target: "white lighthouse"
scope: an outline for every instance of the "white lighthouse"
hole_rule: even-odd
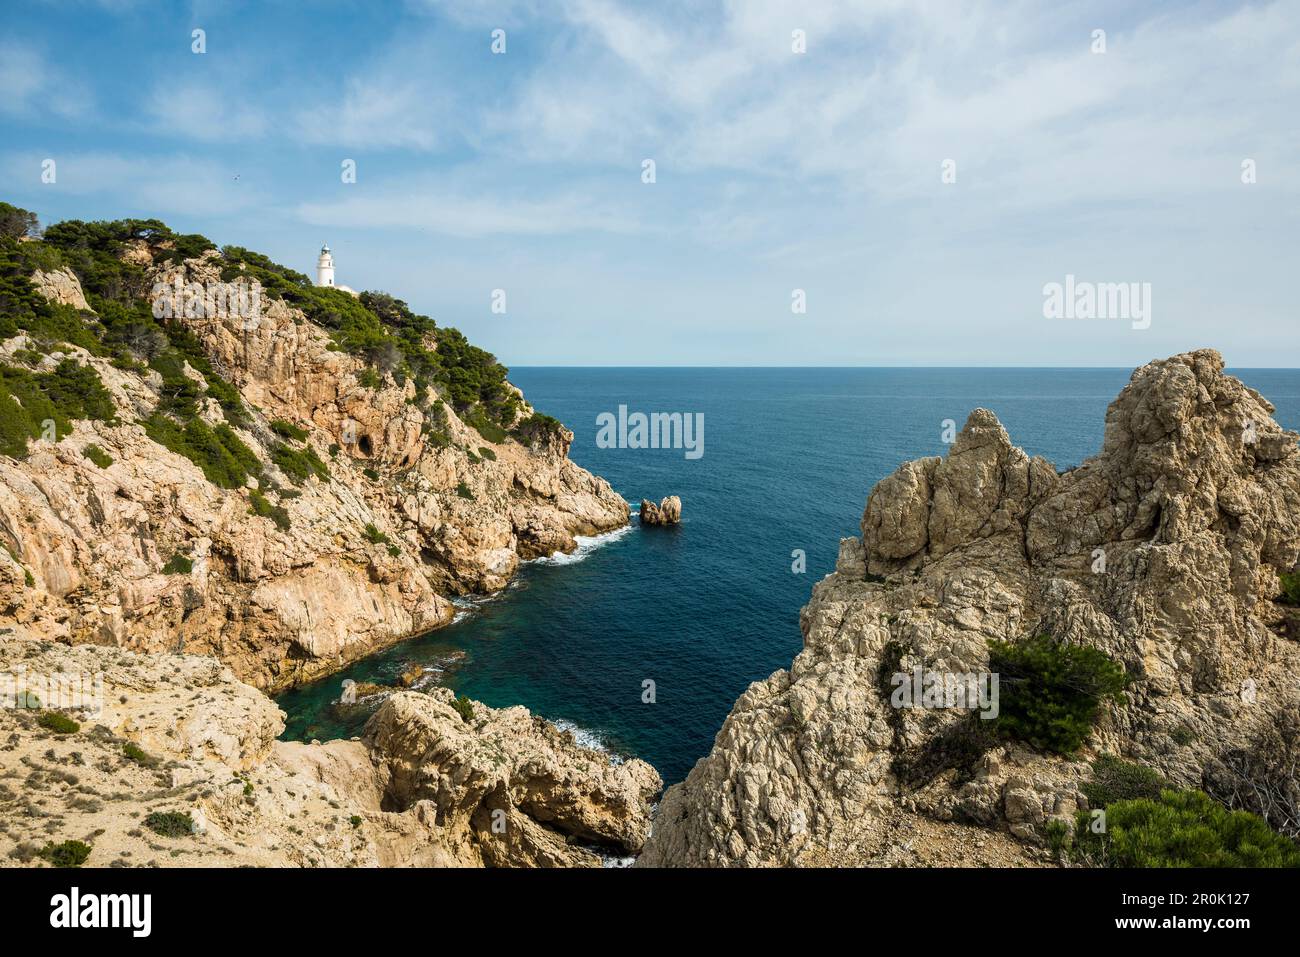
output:
[[[317,263],[317,286],[334,287],[334,263],[328,244],[322,246]]]
[[[317,286],[334,288],[355,296],[359,296],[355,290],[345,285],[336,284],[334,276],[334,261],[330,250],[327,244],[322,246],[317,263]]]

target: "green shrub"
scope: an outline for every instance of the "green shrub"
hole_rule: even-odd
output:
[[[366,538],[370,543],[375,544],[386,543],[388,540],[387,536],[382,532],[372,523],[368,523],[365,527],[364,533]]]
[[[310,475],[315,475],[322,480],[329,480],[329,469],[311,446],[307,446],[301,450],[294,449],[282,443],[271,449],[271,459],[295,485],[301,485]]]
[[[1044,834],[1049,848],[1053,855],[1058,859],[1070,849],[1070,828],[1065,822],[1057,819],[1051,819],[1044,825]]]
[[[1281,572],[1279,576],[1281,587],[1280,603],[1293,606],[1300,606],[1300,572]]]
[[[484,439],[495,444],[500,444],[508,438],[508,433],[498,424],[492,420],[481,406],[475,406],[464,413],[462,418],[465,423],[475,428]]]
[[[543,413],[535,413],[521,421],[513,430],[515,437],[523,444],[531,446],[536,444],[540,441],[546,441],[554,437],[561,437],[564,431],[564,425],[557,419]]]
[[[472,501],[475,497],[470,489],[464,481],[462,481],[457,484],[456,492],[459,497]]]
[[[401,550],[396,544],[389,544],[387,551],[390,557],[396,558],[401,555]]]
[[[22,562],[17,554],[2,540],[0,540],[0,546],[13,562],[19,566],[23,571],[25,583],[27,587],[34,587],[35,580],[31,572]]]
[[[367,467],[363,469],[363,475],[368,479],[372,481],[379,481],[380,475],[373,467]]]
[[[162,570],[164,574],[183,574],[187,575],[191,573],[193,568],[193,561],[188,557],[178,552],[171,557]]]
[[[1095,834],[1089,825],[1092,817],[1087,811],[1078,813],[1071,855],[1077,862],[1094,866],[1146,868],[1167,867],[1229,868],[1242,867],[1300,867],[1300,846],[1271,830],[1263,818],[1245,811],[1229,811],[1202,792],[1164,790],[1157,799],[1120,800],[1106,807],[1104,832]]]
[[[1014,643],[990,641],[990,670],[999,675],[999,714],[994,723],[999,734],[1026,742],[1037,749],[1062,754],[1073,753],[1086,740],[1100,712],[1103,700],[1121,701],[1127,677],[1123,668],[1098,649],[1061,643],[1046,635],[1040,635]]]
[[[167,837],[179,837],[192,835],[194,824],[190,814],[186,812],[153,812],[146,817],[143,823],[157,834]]]
[[[273,420],[268,424],[273,432],[283,438],[298,441],[302,441],[306,439],[308,434],[307,430],[284,420]]]
[[[37,854],[56,868],[78,868],[87,860],[92,849],[89,845],[77,840],[70,840],[57,844],[49,843]]]
[[[242,488],[250,477],[258,477],[261,472],[261,464],[254,454],[224,422],[213,428],[197,418],[182,425],[170,417],[156,413],[143,423],[149,439],[187,458],[200,468],[207,479],[217,486],[228,489]]]
[[[53,439],[60,439],[71,433],[71,422],[77,418],[112,422],[116,409],[94,370],[71,359],[63,359],[53,372],[40,373],[18,366],[0,365],[0,453],[21,459],[27,456],[27,440],[45,435],[46,422],[53,423]]]
[[[366,367],[357,377],[360,385],[366,388],[378,390],[382,384],[382,380],[379,374],[374,368]]]
[[[474,716],[474,711],[472,703],[465,695],[458,695],[453,701],[452,706],[461,717],[463,721],[467,723],[473,720]]]
[[[79,723],[63,714],[51,711],[43,713],[38,719],[38,725],[59,735],[65,735],[75,733],[81,729]]]
[[[250,511],[254,515],[271,519],[280,531],[288,531],[290,527],[290,519],[287,511],[283,506],[271,504],[264,494],[257,490],[250,490]]]
[[[138,745],[133,742],[127,742],[123,747],[123,756],[128,759],[139,764],[147,766],[153,766],[158,763],[158,759],[150,755],[146,752]]]
[[[83,456],[102,469],[108,468],[114,461],[112,457],[96,444],[88,444],[83,450]]]
[[[1090,779],[1081,785],[1081,789],[1092,808],[1104,808],[1118,801],[1158,798],[1168,784],[1158,772],[1148,767],[1123,760],[1111,754],[1102,754],[1092,762]]]
[[[478,451],[480,456],[485,459],[492,461],[497,461],[497,455],[493,449],[486,447],[480,447]]]
[[[363,818],[359,815],[352,815],[349,820],[351,825],[354,829],[359,827],[363,822]]]

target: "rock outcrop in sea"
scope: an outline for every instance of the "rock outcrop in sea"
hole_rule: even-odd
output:
[[[676,525],[681,523],[681,501],[679,496],[669,496],[663,498],[658,505],[648,500],[642,499],[640,507],[640,522],[645,525]]]
[[[1108,409],[1101,453],[1065,473],[1014,446],[993,412],[977,408],[946,455],[906,463],[870,492],[858,537],[842,541],[836,571],[817,584],[800,618],[805,647],[790,667],[754,684],[739,698],[706,757],[664,797],[640,864],[677,866],[1050,864],[1043,845],[1050,821],[1068,822],[1089,803],[1081,788],[1093,759],[1104,752],[1155,770],[1174,786],[1235,795],[1245,809],[1268,815],[1296,801],[1294,716],[1300,704],[1300,649],[1286,625],[1293,612],[1279,603],[1279,575],[1294,570],[1300,553],[1300,458],[1296,435],[1277,426],[1267,399],[1224,372],[1220,354],[1206,349],[1142,366]],[[893,708],[881,678],[891,671],[988,672],[991,641],[1017,642],[1038,634],[1101,651],[1123,665],[1132,679],[1119,702],[1107,705],[1081,752],[1059,757],[1008,740],[977,754],[963,753],[955,732],[966,717],[947,710]],[[1253,794],[1274,794],[1277,806],[1250,806]]]

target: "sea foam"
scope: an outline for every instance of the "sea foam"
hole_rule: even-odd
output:
[[[612,531],[593,536],[574,536],[577,546],[573,552],[567,553],[559,552],[530,560],[531,564],[562,566],[582,561],[597,549],[624,537],[632,531],[633,526],[629,524]]]

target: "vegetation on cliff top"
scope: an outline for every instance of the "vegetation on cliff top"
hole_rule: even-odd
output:
[[[162,377],[161,400],[150,431],[151,438],[194,460],[215,483],[231,488],[261,470],[244,463],[241,474],[196,423],[201,398],[215,398],[231,426],[245,427],[250,421],[237,389],[215,369],[195,335],[178,323],[152,316],[148,267],[181,262],[217,248],[206,236],[176,233],[159,220],[64,221],[42,231],[34,213],[0,202],[0,340],[25,331],[33,341],[36,359],[71,343],[126,369],[153,371]],[[463,334],[412,311],[405,302],[383,292],[364,292],[358,297],[337,289],[318,287],[305,275],[242,247],[228,246],[221,250],[222,280],[259,280],[266,295],[285,301],[330,332],[336,347],[366,361],[360,382],[378,389],[388,377],[400,385],[411,379],[416,387],[416,403],[426,410],[426,434],[445,434],[445,419],[430,388],[434,388],[489,442],[503,442],[513,427],[516,438],[529,445],[562,431],[559,421],[534,413],[516,425],[523,402],[506,380],[507,370],[490,353],[469,343]],[[93,409],[55,406],[56,415],[37,414],[10,383],[24,372],[0,362],[0,453],[26,455],[26,439],[41,435],[40,423],[52,417],[64,435],[70,419],[96,417]],[[77,274],[93,314],[46,301],[29,279],[34,272],[66,268]],[[328,472],[313,452],[280,446],[276,463],[296,482]],[[286,439],[302,439],[300,427],[277,421],[277,434]],[[148,252],[149,261],[123,255],[132,247]],[[221,440],[226,452],[241,460],[240,450]],[[186,365],[204,380],[200,383],[187,374]]]
[[[438,326],[432,318],[414,313],[404,301],[382,292],[362,292],[358,297],[338,289],[314,285],[308,276],[240,246],[223,247],[222,280],[258,279],[265,294],[301,309],[309,319],[328,330],[338,348],[365,361],[369,365],[361,382],[377,388],[388,375],[399,385],[413,379],[419,403],[429,403],[428,387],[433,386],[452,403],[466,422],[475,426],[491,441],[502,441],[521,409],[519,398],[506,381],[507,369],[491,354],[473,345],[455,328]]]

